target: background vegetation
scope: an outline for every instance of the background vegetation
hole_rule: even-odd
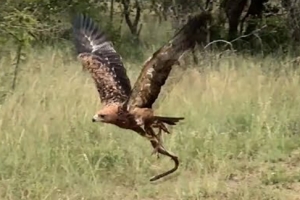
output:
[[[205,1],[134,1],[102,1],[6,0],[1,3],[0,10],[0,164],[0,195],[1,199],[156,199],[299,199],[300,189],[299,165],[300,95],[298,60],[299,22],[299,4],[298,0],[268,1],[243,0]],[[157,114],[187,117],[185,121],[172,130],[172,135],[165,136],[166,147],[179,156],[181,163],[178,173],[156,183],[149,183],[149,178],[171,166],[172,162],[163,157],[158,160],[151,153],[151,145],[144,139],[131,132],[107,125],[91,123],[91,118],[100,105],[98,95],[88,74],[82,72],[71,43],[70,20],[74,14],[84,12],[95,18],[111,38],[124,60],[130,79],[134,82],[140,71],[142,62],[162,44],[167,41],[180,26],[185,23],[189,15],[207,9],[215,17],[209,28],[210,36],[197,50],[194,57],[191,52],[182,60],[183,65],[175,67],[155,106]]]

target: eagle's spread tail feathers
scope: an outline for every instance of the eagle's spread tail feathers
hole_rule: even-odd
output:
[[[154,119],[160,122],[165,123],[169,125],[176,125],[177,121],[178,123],[179,121],[184,119],[184,117],[166,117],[158,116],[154,116]]]
[[[153,128],[158,128],[159,131],[158,136],[160,139],[161,135],[161,131],[165,131],[163,132],[170,134],[170,132],[166,126],[166,124],[173,126],[177,124],[178,121],[179,123],[179,121],[184,119],[184,117],[168,117],[158,116],[154,116],[153,119],[154,119],[153,121],[154,123],[152,125]]]

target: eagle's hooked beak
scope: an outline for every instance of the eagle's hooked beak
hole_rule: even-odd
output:
[[[92,121],[93,122],[97,122],[101,121],[100,116],[99,118],[98,114],[97,114],[93,116]]]

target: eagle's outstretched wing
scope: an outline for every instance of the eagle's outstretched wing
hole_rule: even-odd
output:
[[[123,103],[128,97],[130,93],[131,89],[130,81],[126,73],[126,69],[124,68],[121,56],[116,52],[112,44],[106,37],[103,31],[100,30],[92,19],[86,16],[81,14],[76,16],[73,21],[73,29],[74,43],[78,54],[78,58],[82,63],[83,67],[89,71],[94,81],[100,97],[102,103],[106,104],[113,103]]]
[[[162,47],[157,51],[144,63],[143,68],[136,82],[133,87],[131,94],[129,98],[124,105],[130,110],[136,107],[143,108],[152,108],[153,104],[157,98],[160,92],[161,88],[165,83],[169,75],[173,65],[177,62],[180,57],[188,50],[195,47],[196,42],[205,42],[207,37],[207,29],[206,27],[211,18],[210,14],[205,12],[197,15],[191,18],[177,33],[167,44]]]

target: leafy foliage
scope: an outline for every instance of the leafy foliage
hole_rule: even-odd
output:
[[[61,48],[69,47],[72,39],[70,25],[71,18],[77,13],[86,13],[96,20],[105,31],[123,57],[138,62],[144,60],[145,51],[153,52],[157,46],[164,42],[187,21],[190,15],[205,10],[211,12],[213,20],[209,28],[210,36],[207,40],[209,48],[221,51],[229,47],[242,53],[261,54],[265,55],[279,51],[286,51],[292,48],[297,49],[299,45],[295,42],[298,38],[297,34],[298,28],[296,12],[300,9],[298,3],[288,3],[284,4],[274,1],[270,2],[251,0],[249,6],[242,2],[246,0],[219,0],[215,1],[205,0],[191,0],[187,1],[177,0],[106,0],[102,1],[96,0],[83,1],[77,0],[68,0],[64,1],[56,0],[4,0],[0,10],[0,52],[0,57],[10,57],[12,68],[17,69],[20,62],[25,62],[30,49],[40,47],[44,48],[49,46]],[[194,63],[198,62],[196,57],[192,51]],[[4,74],[16,74],[13,71]],[[224,43],[225,39],[232,44]],[[297,51],[292,51],[297,56]]]
[[[93,0],[88,1],[70,0],[65,1],[53,0],[28,0],[24,1],[12,0],[5,0],[3,5],[0,9],[0,44],[3,45],[9,40],[19,43],[20,41],[24,46],[45,45],[51,45],[71,40],[70,29],[70,20],[73,15],[79,13],[87,13],[95,19],[99,19],[101,25],[105,27],[112,40],[117,46],[124,42],[121,29],[124,21],[130,31],[133,42],[129,42],[128,45],[135,45],[137,41],[139,46],[147,43],[147,41],[140,40],[140,33],[144,24],[145,16],[160,17],[162,13],[167,21],[173,24],[174,19],[177,23],[186,22],[188,16],[194,12],[198,12],[202,9],[209,9],[215,17],[215,23],[211,30],[212,31],[210,41],[229,38],[232,40],[233,33],[228,30],[227,25],[233,30],[238,31],[238,26],[232,25],[230,20],[234,18],[242,21],[246,31],[254,28],[257,29],[266,25],[271,26],[270,34],[273,39],[266,39],[264,42],[272,48],[265,49],[270,52],[274,45],[281,45],[286,46],[287,41],[292,40],[292,34],[288,35],[280,31],[287,28],[286,23],[288,19],[291,15],[283,14],[289,11],[294,12],[298,10],[289,6],[281,7],[281,4],[274,2],[268,4],[267,0],[261,1],[252,0],[249,7],[244,6],[243,0],[220,0],[216,1],[202,0],[189,0],[188,2],[180,0],[153,0],[149,1],[127,0],[107,0],[103,1]],[[243,48],[254,49],[258,47],[261,51],[261,45],[255,46],[243,45]],[[241,27],[240,33],[235,37],[239,37],[244,34]],[[266,14],[263,16],[258,16],[262,14]],[[126,40],[130,39],[127,36]]]

